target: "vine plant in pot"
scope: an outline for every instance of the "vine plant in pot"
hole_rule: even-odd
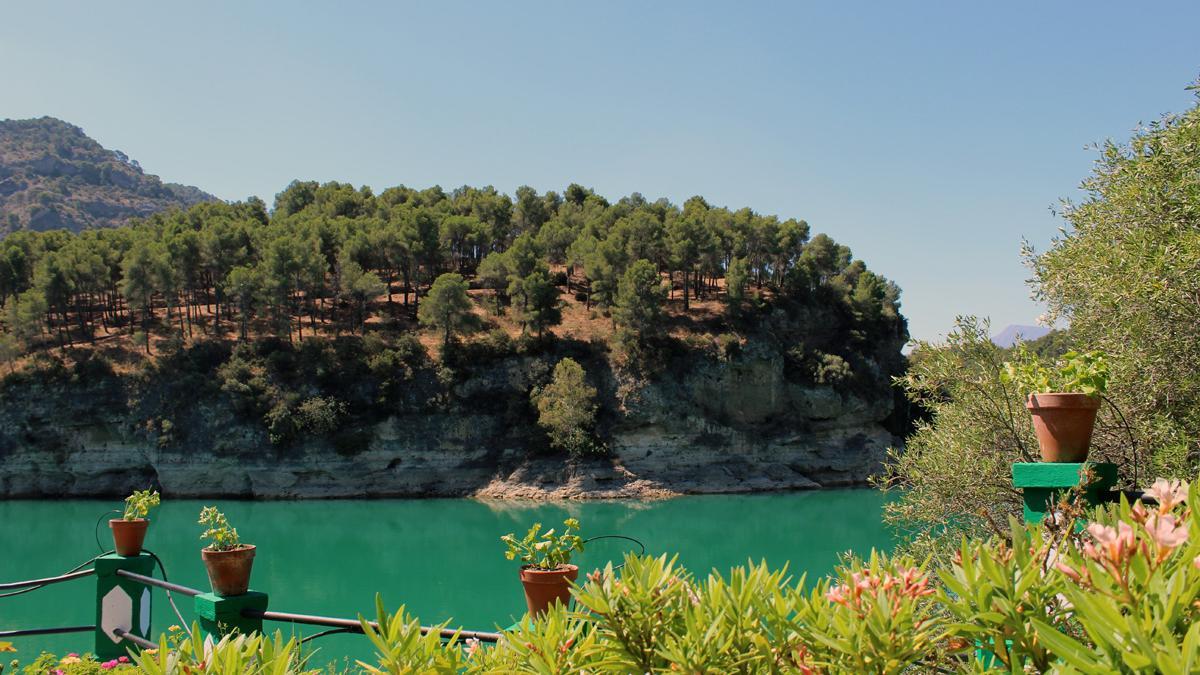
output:
[[[198,523],[208,527],[200,536],[210,542],[200,551],[214,594],[221,596],[243,595],[248,591],[256,546],[241,543],[236,529],[231,527],[225,515],[213,507],[202,507]]]
[[[125,499],[125,505],[122,517],[109,520],[116,553],[122,556],[137,556],[141,554],[150,521],[147,517],[150,510],[160,505],[160,497],[159,492],[148,490],[135,491]]]
[[[1005,363],[1004,379],[1018,386],[1022,392],[1027,394],[1026,405],[1031,414],[1043,462],[1084,462],[1087,458],[1098,409],[1107,387],[1109,370],[1104,355],[1095,351],[1083,353],[1072,351],[1065,354],[1052,366],[1045,365],[1022,345],[1017,352],[1015,360]]]
[[[542,533],[540,523],[535,523],[520,540],[512,533],[502,536],[501,541],[507,546],[506,559],[521,561],[520,576],[529,613],[534,616],[544,613],[556,601],[566,606],[570,598],[570,585],[578,577],[578,566],[569,563],[572,553],[584,551],[584,543],[577,533],[580,527],[579,520],[569,517],[564,523],[563,534],[557,534],[554,528]]]

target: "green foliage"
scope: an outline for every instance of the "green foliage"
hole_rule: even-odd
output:
[[[1034,272],[1034,290],[1049,306],[1049,318],[1069,321],[1074,341],[1105,352],[1111,370],[1110,397],[1126,414],[1142,446],[1163,450],[1178,457],[1181,444],[1186,448],[1181,461],[1154,461],[1182,476],[1193,475],[1200,452],[1200,369],[1183,365],[1196,363],[1200,334],[1200,280],[1195,273],[1200,260],[1200,191],[1195,188],[1200,165],[1200,100],[1186,111],[1141,126],[1127,143],[1108,141],[1101,145],[1094,171],[1081,184],[1087,195],[1083,202],[1064,202],[1062,212],[1069,226],[1044,254],[1025,247],[1026,260]]]
[[[647,261],[639,260],[629,267],[621,279],[613,310],[613,317],[618,329],[618,341],[627,351],[636,352],[662,332],[662,313],[667,293],[654,266]]]
[[[359,619],[363,632],[376,649],[378,664],[372,665],[361,661],[357,662],[365,672],[374,674],[433,673],[451,675],[459,672],[463,654],[457,644],[457,635],[444,643],[438,633],[446,624],[437,626],[423,634],[418,620],[408,615],[403,605],[393,614],[389,615],[384,607],[381,596],[376,594],[376,621],[374,625],[360,615]]]
[[[159,492],[148,490],[135,491],[125,499],[125,504],[123,515],[123,520],[133,520],[146,518],[150,510],[160,505],[160,497]]]
[[[285,640],[281,632],[277,630],[273,637],[256,634],[233,634],[224,636],[210,644],[206,644],[205,632],[194,622],[189,634],[181,632],[161,635],[157,650],[145,650],[135,655],[136,672],[152,675],[229,675],[236,673],[252,673],[258,675],[317,675],[324,671],[307,668],[299,639],[294,636]]]
[[[200,536],[202,540],[207,539],[209,543],[206,548],[216,551],[225,551],[232,550],[242,547],[237,530],[230,525],[225,515],[212,506],[206,506],[201,509],[198,524],[208,526]]]
[[[812,357],[812,378],[815,383],[834,385],[844,382],[852,376],[852,370],[848,363],[841,357],[835,354],[817,352]]]
[[[803,594],[796,601],[797,632],[809,653],[807,663],[836,672],[874,673],[900,673],[934,652],[946,633],[939,611],[931,597],[935,592],[922,568],[905,558],[888,558],[873,552],[867,561],[854,560],[838,570],[834,578],[820,581],[807,596]]]
[[[583,552],[584,548],[583,540],[577,533],[580,527],[579,521],[573,518],[569,518],[564,521],[564,529],[562,534],[556,534],[556,530],[552,528],[543,533],[540,523],[535,523],[520,540],[512,533],[502,536],[501,540],[507,547],[505,557],[509,560],[518,560],[525,565],[539,569],[548,570],[556,569],[570,562],[572,552]]]
[[[553,447],[565,450],[574,455],[579,455],[603,451],[603,446],[596,441],[592,431],[595,423],[597,390],[587,382],[586,373],[580,364],[569,358],[564,358],[555,367],[551,381],[545,387],[534,389],[531,393],[531,399],[538,412],[538,424],[546,431]]]
[[[443,345],[448,345],[454,335],[472,329],[475,325],[475,317],[472,310],[472,304],[467,293],[468,286],[461,275],[454,273],[447,273],[440,276],[435,280],[425,301],[421,304],[418,315],[421,323],[443,333]]]
[[[991,521],[1002,523],[1022,512],[1020,496],[1011,489],[1011,463],[1018,461],[1036,461],[1037,447],[1022,395],[1001,377],[1007,353],[990,341],[988,324],[962,317],[942,344],[918,341],[912,353],[908,373],[897,381],[911,402],[929,411],[929,419],[917,423],[915,432],[906,439],[904,451],[890,451],[882,474],[874,479],[880,487],[894,491],[896,498],[885,505],[884,520],[912,534],[907,546],[923,556],[936,548],[947,554],[964,535],[975,538],[987,535]],[[1093,458],[1108,456],[1103,446],[1093,449]]]
[[[0,334],[0,361],[8,365],[11,374],[14,370],[13,363],[22,355],[22,349],[20,344],[15,336],[7,334]]]
[[[1025,394],[1054,392],[1059,393],[1081,393],[1096,397],[1102,396],[1106,391],[1108,379],[1108,366],[1104,355],[1097,351],[1083,353],[1068,351],[1052,366],[1047,366],[1021,343],[1017,348],[1012,361],[1005,362],[1002,377],[1006,382],[1014,384],[1021,393]]]
[[[297,427],[317,435],[329,435],[339,428],[341,418],[346,414],[346,404],[333,397],[312,397],[303,401],[297,406],[295,414]]]

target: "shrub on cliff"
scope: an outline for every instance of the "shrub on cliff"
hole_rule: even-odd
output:
[[[546,386],[534,389],[530,397],[538,412],[538,423],[545,430],[553,447],[564,450],[574,455],[602,452],[604,447],[595,439],[593,432],[597,407],[596,400],[597,390],[587,382],[586,373],[580,364],[570,358],[564,358],[555,367],[551,380]]]

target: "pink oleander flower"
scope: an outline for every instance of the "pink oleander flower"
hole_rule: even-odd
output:
[[[130,659],[126,656],[119,656],[117,660],[118,662],[123,664],[131,662],[130,661]]]
[[[111,670],[115,668],[118,662],[114,659],[112,660],[101,663],[101,667],[107,670]]]
[[[1152,540],[1159,548],[1167,551],[1172,550],[1187,541],[1188,537],[1187,523],[1178,523],[1174,515],[1167,514],[1153,516],[1145,525],[1145,529]]]
[[[470,638],[466,640],[468,658],[474,658],[481,649],[481,641],[476,638]]]
[[[1058,561],[1054,563],[1055,568],[1073,581],[1078,583],[1081,580],[1082,576],[1079,571],[1062,561]]]
[[[1169,511],[1176,505],[1186,501],[1188,494],[1189,486],[1187,482],[1179,480],[1168,480],[1160,478],[1144,493],[1158,501],[1160,513],[1165,513]]]
[[[1115,563],[1121,562],[1133,552],[1134,536],[1132,527],[1127,522],[1119,522],[1116,529],[1097,523],[1088,524],[1087,531],[1099,545],[1098,549],[1089,542],[1084,544],[1084,552],[1087,556],[1097,560],[1104,557]]]

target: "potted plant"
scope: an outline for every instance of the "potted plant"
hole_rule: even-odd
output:
[[[1027,395],[1026,406],[1031,414],[1042,460],[1051,463],[1077,463],[1086,461],[1098,409],[1108,381],[1108,367],[1104,355],[1099,352],[1068,352],[1053,366],[1046,366],[1022,346],[1019,350],[1015,361],[1005,363],[1004,379],[1017,385]]]
[[[149,523],[147,516],[150,510],[160,505],[160,497],[159,492],[148,490],[135,491],[125,499],[125,505],[122,517],[109,520],[116,553],[122,556],[137,556],[141,554]]]
[[[242,595],[248,591],[256,546],[241,543],[236,529],[231,527],[225,515],[213,507],[203,507],[200,513],[199,524],[209,527],[201,535],[201,539],[207,539],[210,543],[201,550],[202,558],[214,593],[220,596]]]
[[[570,584],[578,577],[578,566],[569,563],[572,553],[584,551],[583,539],[576,534],[580,526],[578,519],[569,518],[564,521],[565,530],[559,535],[553,528],[542,534],[540,523],[535,523],[522,539],[518,539],[511,533],[500,538],[507,547],[505,558],[522,562],[519,575],[523,585],[528,610],[531,615],[543,614],[555,601],[566,605],[570,598]]]

